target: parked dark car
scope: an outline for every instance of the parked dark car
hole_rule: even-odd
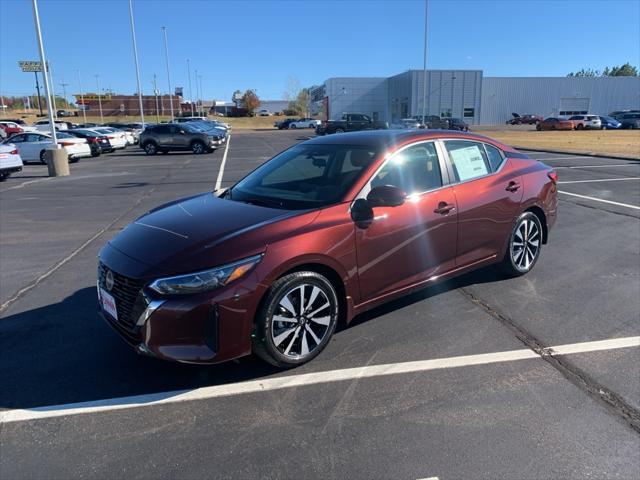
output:
[[[61,109],[56,111],[56,116],[59,117],[71,117],[73,116],[73,112]]]
[[[622,115],[632,113],[640,113],[640,110],[635,110],[630,109],[626,110],[620,110],[609,113],[609,116],[619,120]]]
[[[506,121],[506,124],[515,125],[527,124],[528,125],[536,125],[540,122],[543,121],[543,117],[536,115],[526,114],[522,116],[515,112],[512,113],[513,118]]]
[[[621,123],[617,120],[616,119],[609,116],[600,116],[601,126],[602,130],[611,129],[620,129],[621,127]]]
[[[449,124],[448,129],[452,130],[463,131],[469,131],[469,125],[461,119],[459,118],[451,118],[447,119]]]
[[[450,125],[448,117],[442,117],[435,115],[426,115],[424,118],[424,125],[422,116],[418,115],[413,117],[419,122],[420,122],[421,128],[434,129],[448,129]]]
[[[298,144],[275,156],[226,191],[209,192],[167,203],[138,218],[104,246],[99,255],[98,291],[100,311],[106,320],[138,353],[175,361],[193,363],[217,363],[253,353],[278,367],[291,367],[310,361],[326,347],[339,320],[348,323],[357,315],[383,303],[432,284],[496,262],[510,276],[526,275],[535,265],[557,217],[557,175],[550,167],[492,139],[462,132],[418,130],[356,132],[317,138]]]
[[[99,134],[90,130],[82,129],[70,129],[64,132],[77,137],[86,139],[91,149],[92,157],[96,157],[103,153],[108,153],[114,151],[114,150],[106,135]]]
[[[298,119],[292,118],[288,118],[283,120],[275,122],[274,126],[278,128],[279,130],[288,129],[290,124],[291,123],[297,120]]]
[[[174,123],[162,124],[146,128],[140,135],[139,142],[140,145],[148,155],[153,155],[159,152],[166,153],[170,151],[189,150],[196,154],[202,154],[213,151],[217,148],[217,143],[218,139],[214,136],[195,128],[187,123],[178,124]]]
[[[626,113],[618,117],[617,117],[621,124],[622,129],[640,129],[640,113]]]
[[[316,129],[316,133],[320,135],[328,134],[349,132],[354,131],[369,130],[388,129],[389,127],[387,122],[374,121],[372,118],[367,115],[354,113],[344,113],[340,120],[331,120],[322,122]]]

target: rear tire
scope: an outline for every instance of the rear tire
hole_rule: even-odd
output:
[[[584,125],[583,124],[579,124],[575,127],[577,131],[578,130],[582,130],[584,129]]]
[[[542,129],[541,125],[539,123],[537,124],[536,125],[536,129],[537,131],[541,131]]]
[[[521,214],[518,218],[510,235],[508,246],[503,259],[500,265],[501,270],[507,275],[513,277],[524,275],[533,269],[540,255],[543,231],[540,219],[532,212],[528,211]]]
[[[290,124],[289,128],[292,129],[297,129],[297,126],[294,124]]]
[[[316,357],[327,345],[336,328],[339,311],[339,304],[335,289],[329,280],[316,272],[304,271],[288,274],[273,283],[256,317],[256,333],[253,339],[253,352],[263,360],[280,368],[291,368],[305,363]]]
[[[41,151],[39,155],[39,159],[42,164],[47,165],[47,162],[45,158],[45,150]]]
[[[153,155],[157,154],[158,150],[157,146],[152,142],[147,142],[143,147],[144,150],[147,155]]]

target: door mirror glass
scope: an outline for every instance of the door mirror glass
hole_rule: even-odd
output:
[[[373,220],[373,211],[371,206],[368,201],[362,198],[360,198],[355,200],[351,208],[351,216],[354,222],[360,224],[364,227]]]
[[[382,185],[372,188],[372,189],[367,196],[367,202],[371,208],[381,206],[393,207],[401,205],[405,202],[406,194],[404,191],[397,187],[392,185]]]

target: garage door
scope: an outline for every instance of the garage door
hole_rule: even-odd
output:
[[[572,97],[568,98],[560,98],[560,104],[559,115],[568,115],[587,114],[589,111],[590,102],[590,98],[581,98]]]

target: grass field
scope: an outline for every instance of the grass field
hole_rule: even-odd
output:
[[[534,130],[518,131],[498,129],[494,130],[488,129],[483,129],[478,132],[509,145],[539,149],[544,149],[580,153],[622,156],[631,158],[640,159],[640,131],[636,130],[574,131],[551,131],[539,132]]]

